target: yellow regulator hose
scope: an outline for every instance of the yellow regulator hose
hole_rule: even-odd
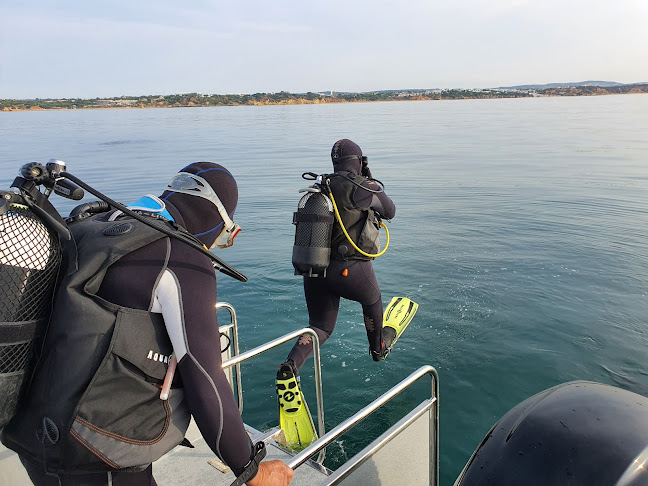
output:
[[[341,227],[343,232],[348,240],[356,251],[363,255],[371,258],[375,258],[380,256],[384,254],[387,250],[389,245],[390,239],[389,232],[387,227],[381,220],[380,227],[385,228],[386,236],[386,242],[385,246],[383,250],[376,254],[370,254],[365,252],[359,248],[351,238],[348,233],[341,219],[333,194],[329,191],[329,195],[333,205],[337,219]]]

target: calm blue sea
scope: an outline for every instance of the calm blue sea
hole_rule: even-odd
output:
[[[405,295],[420,303],[419,313],[389,359],[376,365],[369,357],[359,304],[343,302],[335,334],[323,348],[323,373],[327,430],[333,427],[419,367],[431,363],[441,374],[441,484],[451,484],[477,445],[496,420],[518,402],[552,385],[576,379],[594,380],[648,395],[648,373],[645,366],[648,346],[648,95],[598,97],[406,102],[326,105],[0,113],[0,186],[7,188],[23,163],[58,158],[67,162],[69,171],[117,200],[129,203],[145,193],[160,194],[169,177],[186,164],[201,159],[223,163],[237,178],[241,196],[235,220],[244,228],[234,247],[218,253],[250,278],[245,284],[219,276],[219,299],[233,304],[237,309],[244,350],[308,324],[300,277],[293,276],[291,257],[293,238],[292,215],[305,183],[300,173],[330,171],[330,147],[339,138],[351,138],[364,149],[375,177],[383,181],[397,206],[397,216],[389,225],[392,239],[389,251],[375,263],[385,303],[394,295]],[[273,375],[290,348],[288,344],[244,366],[245,420],[261,429],[277,424]],[[329,448],[327,463],[334,468],[430,393],[428,381],[410,391]],[[310,363],[302,375],[311,410],[316,407]],[[66,215],[77,203],[55,198],[56,206]]]

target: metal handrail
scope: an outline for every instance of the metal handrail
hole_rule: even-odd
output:
[[[222,327],[231,327],[232,333],[231,339],[232,353],[234,355],[238,355],[239,353],[238,328],[236,314],[234,307],[230,304],[225,302],[218,302],[216,305],[216,310],[223,309],[227,309],[230,313],[231,324]],[[242,376],[241,375],[240,364],[235,365],[236,375],[236,384],[239,411],[242,415],[243,409]]]
[[[315,381],[317,401],[318,429],[320,438],[326,434],[324,420],[323,395],[321,377],[321,364],[319,338],[314,330],[310,328],[304,328],[292,332],[245,352],[232,357],[222,363],[222,368],[226,369],[232,366],[238,366],[242,362],[259,355],[277,346],[294,339],[304,334],[309,334],[313,337],[312,344],[314,363]],[[325,456],[325,449],[323,447],[312,453],[307,459],[319,451],[317,462],[322,463]]]
[[[439,462],[439,409],[438,405],[439,387],[438,372],[431,366],[427,365],[420,368],[378,398],[349,418],[318,439],[286,463],[288,467],[295,469],[302,464],[319,451],[323,449],[334,440],[346,432],[379,408],[425,375],[431,375],[432,379],[432,400],[436,403],[435,410],[434,425],[435,429],[434,438],[435,484],[438,484],[439,478],[438,466]]]

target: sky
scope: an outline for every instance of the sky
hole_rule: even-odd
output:
[[[473,88],[599,80],[627,83],[648,82],[648,0],[330,0],[323,2],[304,0],[111,0],[0,0],[0,99],[85,98],[189,93],[220,94],[271,92],[364,91],[396,89]]]

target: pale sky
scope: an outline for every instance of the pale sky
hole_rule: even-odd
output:
[[[0,0],[0,98],[82,98],[198,92],[208,94],[271,92],[342,91],[425,88],[483,88],[523,84],[599,80],[627,83],[648,82],[648,0],[331,0],[324,2],[285,0],[113,0]]]

